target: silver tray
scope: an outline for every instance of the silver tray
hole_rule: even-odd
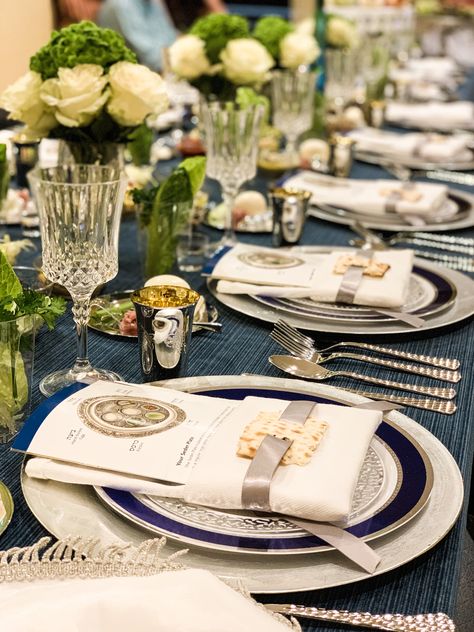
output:
[[[431,496],[425,508],[407,524],[374,542],[371,546],[383,558],[374,575],[380,575],[409,562],[434,547],[450,530],[458,517],[463,501],[463,485],[460,473],[455,461],[443,444],[418,423],[398,412],[393,412],[387,417],[413,437],[425,451],[433,466],[434,480]],[[210,556],[208,551],[191,546],[183,562],[190,567],[207,569],[225,579],[244,581],[252,593],[276,593],[327,588],[356,582],[372,577],[346,561],[335,551],[313,554],[289,556],[252,556],[215,551]],[[56,537],[79,536],[97,538],[105,546],[115,542],[139,544],[150,537],[150,533],[127,522],[103,506],[92,487],[59,483],[26,477],[23,471],[21,480],[24,497],[30,509],[42,525]],[[214,376],[178,379],[160,383],[166,387],[189,391],[203,390],[206,386],[235,388],[247,386],[277,387],[291,392],[316,394],[349,403],[361,403],[364,398],[327,385],[309,384],[299,380],[252,376]],[[182,544],[168,541],[163,551],[164,557],[184,548]]]
[[[208,288],[215,298],[223,304],[235,311],[265,322],[274,323],[282,317],[295,327],[310,331],[343,334],[348,337],[357,339],[361,336],[367,336],[397,334],[408,334],[412,337],[414,331],[412,327],[397,321],[365,322],[340,322],[283,312],[262,304],[250,296],[219,293],[216,288],[217,281],[208,278]],[[456,299],[447,310],[426,317],[425,324],[415,331],[420,333],[450,326],[474,315],[474,281],[462,273],[415,258],[414,263],[418,266],[434,272],[450,283],[456,289]],[[297,252],[316,253],[331,252],[337,250],[347,250],[347,248],[330,246],[303,246],[290,249]]]

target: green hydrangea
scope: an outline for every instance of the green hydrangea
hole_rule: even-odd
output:
[[[286,20],[280,17],[274,16],[266,16],[258,20],[254,28],[252,35],[256,39],[265,47],[273,58],[279,60],[280,43],[283,38],[289,33],[293,31],[293,26]]]
[[[220,61],[220,54],[230,40],[249,37],[249,26],[247,20],[241,16],[222,14],[210,14],[195,21],[191,27],[189,32],[205,41],[205,45],[206,53],[211,63],[215,64]]]
[[[53,31],[50,41],[37,52],[30,60],[30,69],[41,74],[43,80],[56,77],[59,67],[67,67],[71,68],[78,64],[94,63],[100,65],[106,69],[115,63],[121,61],[137,62],[136,55],[127,47],[123,38],[117,33],[111,29],[101,28],[91,22],[84,21],[78,24],[73,24],[58,31]]]

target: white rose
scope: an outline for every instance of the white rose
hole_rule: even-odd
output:
[[[53,109],[58,123],[68,127],[88,126],[102,109],[109,95],[107,88],[107,77],[103,73],[103,69],[100,65],[92,64],[79,64],[72,68],[59,68],[57,78],[50,79],[44,82],[41,88],[41,97],[44,102]]]
[[[326,42],[331,46],[339,48],[349,47],[350,48],[358,45],[359,41],[357,30],[354,24],[343,18],[339,17],[333,17],[328,20],[326,31]]]
[[[195,79],[202,75],[210,72],[211,66],[205,52],[205,42],[195,35],[184,35],[176,40],[169,49],[170,64],[172,71],[181,77],[190,80]]]
[[[263,45],[256,40],[249,38],[231,39],[227,44],[225,48],[221,53],[220,57],[223,63],[224,73],[229,80],[236,84],[249,84],[261,82],[265,79],[268,72],[274,65],[274,60]]]
[[[58,124],[52,112],[40,98],[40,89],[43,82],[40,74],[32,71],[31,70],[6,89],[0,97],[0,106],[10,113],[9,118],[21,121],[35,134],[41,136],[47,135],[50,130]]]
[[[316,25],[316,21],[313,17],[309,17],[304,19],[297,23],[295,27],[295,31],[303,35],[313,35],[315,31]]]
[[[314,37],[296,32],[290,32],[280,41],[280,61],[282,66],[288,68],[297,68],[298,66],[311,64],[318,56],[320,51],[317,43]]]
[[[168,108],[169,104],[164,82],[159,75],[143,65],[123,61],[112,65],[109,71],[109,82],[111,90],[111,98],[107,106],[108,112],[117,123],[126,126],[136,126],[142,124],[147,116],[151,114],[158,115],[164,112]]]

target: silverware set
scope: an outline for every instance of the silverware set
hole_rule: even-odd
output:
[[[449,268],[466,272],[474,272],[474,239],[438,235],[422,232],[407,233],[401,232],[385,239],[378,234],[370,230],[359,222],[355,222],[350,226],[354,232],[362,237],[362,240],[351,240],[350,244],[359,248],[367,246],[377,250],[383,250],[397,244],[403,244],[421,246],[432,248],[451,253],[460,253],[471,256],[465,256],[439,253],[420,249],[413,249],[417,256],[437,262]]]
[[[380,399],[446,414],[453,414],[456,409],[453,399],[457,395],[453,387],[428,386],[384,379],[353,371],[335,371],[326,369],[322,364],[337,359],[351,359],[365,364],[374,365],[414,375],[457,384],[461,378],[458,360],[415,354],[367,343],[353,342],[341,342],[322,349],[316,347],[313,339],[304,335],[281,318],[275,325],[270,337],[292,355],[271,355],[268,362],[286,372],[297,377],[318,381],[339,377],[347,377],[363,382],[429,397],[420,398],[380,394],[364,391],[351,391],[373,399]],[[393,360],[366,353],[334,352],[333,349],[350,347],[369,351],[376,354],[395,357]]]

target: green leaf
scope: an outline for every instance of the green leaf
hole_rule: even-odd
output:
[[[151,149],[153,142],[153,132],[146,124],[142,124],[132,131],[129,135],[129,139],[128,148],[131,154],[133,163],[134,165],[139,166],[149,164]]]
[[[0,250],[0,299],[11,298],[15,298],[22,294],[22,286],[12,267],[8,261],[4,253]]]
[[[206,158],[202,156],[196,156],[194,157],[187,158],[180,163],[179,168],[183,169],[187,172],[189,179],[193,198],[200,189],[204,181],[206,170]]]
[[[269,119],[270,101],[266,96],[258,94],[251,88],[247,87],[238,87],[236,94],[236,103],[242,108],[248,107],[252,105],[262,105],[264,109],[262,118],[261,127],[268,124]]]

